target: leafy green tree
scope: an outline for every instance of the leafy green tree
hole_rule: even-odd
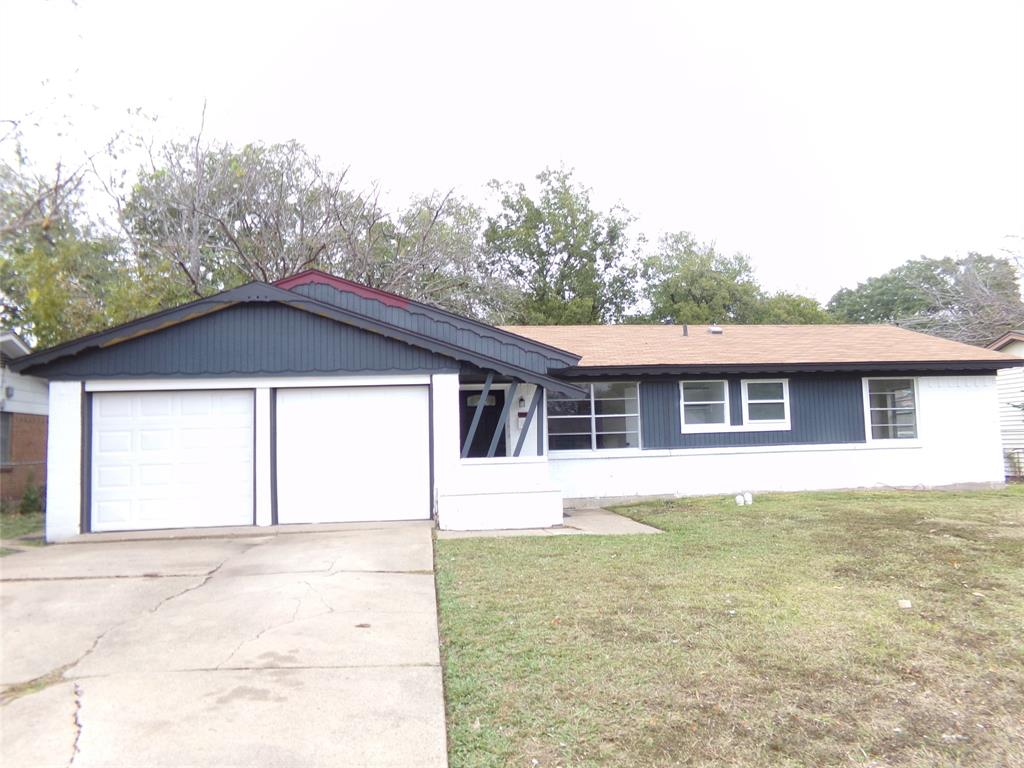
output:
[[[29,164],[21,150],[5,155],[0,164],[0,325],[16,329],[39,345],[48,346],[101,328],[118,319],[119,308],[128,308],[137,289],[124,271],[125,266],[117,239],[100,233],[89,222],[82,204],[80,180],[77,175],[63,175],[59,167],[50,175],[41,174]]]
[[[828,311],[840,322],[887,322],[972,344],[986,344],[1011,328],[1024,326],[1024,303],[1021,298],[1018,266],[1009,258],[970,253],[966,257],[937,259],[923,258],[912,260],[882,275],[870,278],[853,289],[841,289],[829,302]]]
[[[847,323],[895,323],[901,319],[930,311],[934,309],[927,286],[931,286],[932,291],[947,278],[945,274],[952,265],[952,260],[919,259],[909,261],[880,276],[870,278],[853,289],[842,288],[827,303],[827,310],[837,321]]]
[[[766,294],[757,281],[750,260],[743,254],[725,255],[717,252],[713,244],[698,242],[689,232],[678,232],[662,236],[656,253],[644,261],[645,296],[650,304],[649,314],[637,320],[683,323],[790,324],[827,323],[831,319],[815,299],[788,292]]]
[[[784,291],[764,296],[760,299],[751,322],[762,324],[822,324],[834,322],[816,299]]]
[[[488,219],[484,235],[487,260],[493,274],[522,293],[522,298],[513,312],[515,322],[535,324],[591,324],[619,321],[636,298],[636,254],[627,232],[632,219],[626,210],[616,206],[605,212],[595,210],[591,202],[589,190],[575,182],[571,172],[549,169],[539,174],[540,194],[536,199],[527,192],[525,185],[493,182],[491,186],[500,195],[501,211]]]
[[[741,254],[729,256],[718,253],[712,244],[698,242],[689,232],[678,232],[662,236],[657,252],[644,261],[645,294],[650,304],[650,319],[656,322],[699,323],[723,322],[734,323],[754,322],[761,297],[761,291],[748,258]]]

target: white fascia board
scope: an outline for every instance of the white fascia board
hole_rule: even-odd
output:
[[[85,390],[91,392],[235,389],[284,388],[387,386],[429,385],[430,375],[380,375],[376,376],[304,376],[157,378],[121,379],[94,379],[85,381]]]

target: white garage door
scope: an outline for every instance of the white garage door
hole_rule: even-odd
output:
[[[91,526],[93,531],[128,530],[253,524],[253,419],[254,403],[252,390],[94,393],[93,397],[92,440]]]
[[[428,389],[423,386],[382,386],[297,389],[278,389],[276,406],[278,523],[292,523],[427,519],[430,515]]]

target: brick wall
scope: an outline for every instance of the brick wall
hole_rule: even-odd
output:
[[[20,499],[27,485],[31,482],[39,486],[44,485],[46,480],[46,459],[47,417],[42,415],[13,413],[11,427],[11,452],[10,463],[0,467],[0,499],[7,501]]]

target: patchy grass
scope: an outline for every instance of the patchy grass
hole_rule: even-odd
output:
[[[44,518],[42,513],[33,513],[23,514],[13,511],[0,513],[0,539],[13,539],[25,536],[34,536],[43,537]],[[38,543],[28,539],[25,543]],[[40,537],[39,543],[43,543]]]
[[[661,536],[470,539],[438,541],[436,554],[451,763],[454,768],[493,766],[741,766],[1022,766],[1024,758],[1024,486],[972,492],[882,492],[763,495],[750,507],[737,507],[731,499],[703,498],[635,505],[618,511],[667,531]]]

